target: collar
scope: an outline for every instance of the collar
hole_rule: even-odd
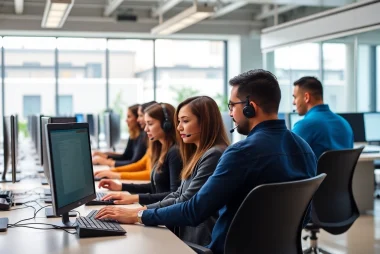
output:
[[[286,125],[285,124],[285,120],[279,119],[275,120],[267,120],[262,122],[258,124],[252,129],[248,135],[248,137],[261,130],[270,129],[287,129]]]

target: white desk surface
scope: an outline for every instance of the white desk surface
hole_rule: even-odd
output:
[[[163,227],[149,227],[141,225],[121,225],[128,233],[124,236],[84,238],[80,238],[76,235],[71,235],[61,230],[40,230],[25,228],[9,228],[7,232],[0,233],[0,254],[42,254],[46,253],[53,254],[57,253],[64,254],[68,253],[73,254],[79,253],[98,254],[117,253],[140,254],[161,254],[194,253],[191,249],[170,231]],[[39,179],[25,179],[18,183],[14,184],[6,183],[1,183],[0,188],[5,189],[12,190],[16,192],[24,191],[39,187],[36,191],[42,192],[42,188],[48,188],[41,185]],[[0,211],[0,217],[9,217],[9,223],[14,223],[22,219],[32,217],[34,212],[33,208],[26,208],[12,211]],[[61,218],[46,218],[42,209],[34,220],[30,220],[25,222],[35,222],[50,223],[56,221],[61,221]],[[87,215],[91,210],[99,209],[103,206],[82,206],[76,209],[83,216]],[[126,206],[132,208],[138,206],[137,204]],[[25,207],[23,206],[15,206],[11,209]],[[35,199],[39,196],[34,196],[29,199]],[[71,222],[76,218],[70,217]],[[41,202],[42,207],[47,205]],[[44,227],[40,225],[34,225],[37,227]],[[16,196],[16,201],[19,197],[20,196]],[[27,199],[19,200],[21,202]]]

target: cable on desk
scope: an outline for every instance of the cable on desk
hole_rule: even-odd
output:
[[[24,224],[17,224],[19,225],[13,224],[8,224],[8,228],[22,227],[27,228],[35,229],[40,230],[55,230],[57,229],[65,231],[65,232],[76,236],[77,232],[71,232],[66,229],[53,224],[43,223],[26,223]],[[50,226],[53,228],[42,228],[32,227],[28,225],[41,225]]]

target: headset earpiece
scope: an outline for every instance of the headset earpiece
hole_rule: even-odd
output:
[[[169,119],[169,116],[166,109],[165,105],[162,103],[159,104],[161,105],[164,115],[164,120],[161,127],[162,127],[163,131],[165,132],[169,132],[172,128],[172,124]]]
[[[255,111],[254,107],[250,104],[249,96],[247,96],[246,99],[246,104],[243,109],[243,115],[247,118],[253,118],[255,115]]]

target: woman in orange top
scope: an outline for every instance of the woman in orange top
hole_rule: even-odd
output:
[[[137,162],[107,170],[98,171],[94,174],[96,178],[107,178],[137,180],[149,180],[150,178],[151,161],[149,147],[144,156],[139,160]],[[144,118],[144,111],[150,106],[157,103],[156,101],[152,101],[140,105],[138,109],[138,116],[137,121],[140,126],[143,131],[146,125]]]

